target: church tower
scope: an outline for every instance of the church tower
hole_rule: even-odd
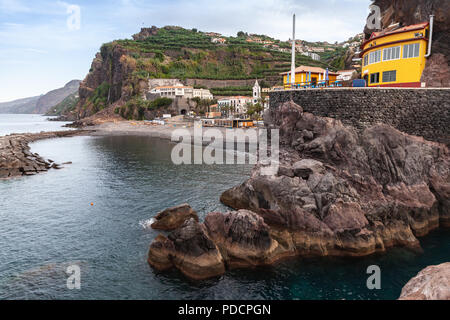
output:
[[[261,88],[257,80],[256,80],[254,85],[253,88],[253,104],[254,104],[258,103],[261,98]]]

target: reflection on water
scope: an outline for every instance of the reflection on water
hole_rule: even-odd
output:
[[[66,168],[26,178],[0,181],[0,192],[2,199],[0,210],[0,299],[42,298],[75,299],[325,299],[374,299],[397,298],[403,285],[424,266],[448,261],[450,245],[448,232],[436,232],[422,240],[425,254],[418,255],[403,249],[390,250],[388,254],[356,259],[292,259],[273,266],[248,270],[234,270],[219,278],[201,282],[191,282],[175,271],[157,273],[147,265],[146,258],[149,245],[158,232],[144,226],[159,210],[188,201],[202,218],[210,211],[227,210],[218,200],[221,192],[244,181],[250,172],[250,165],[205,166],[201,165],[175,166],[170,161],[171,144],[165,141],[143,137],[74,137],[40,141],[32,144],[32,151],[59,162],[72,161]],[[65,268],[75,261],[81,264],[81,290],[67,290]],[[367,276],[366,267],[378,263],[382,272],[382,291],[369,291],[365,286]]]

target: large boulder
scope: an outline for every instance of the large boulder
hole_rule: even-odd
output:
[[[450,300],[450,261],[436,266],[430,266],[422,270],[403,287],[399,300]]]
[[[166,209],[158,213],[155,217],[155,222],[151,224],[152,229],[169,231],[174,230],[182,226],[184,222],[192,218],[196,221],[198,221],[198,216],[196,212],[191,208],[189,204],[182,204],[177,206]]]
[[[269,228],[262,218],[252,211],[244,210],[238,210],[224,214],[216,212],[208,214],[205,220],[205,226],[208,233],[211,238],[218,246],[226,262],[227,266],[231,268],[264,265],[270,264],[290,253],[279,245],[279,243],[271,238]]]
[[[206,234],[203,226],[198,223],[195,219],[192,218],[187,221],[178,229],[169,234],[168,238],[160,235],[151,243],[148,255],[148,263],[158,270],[165,270],[174,267],[178,269],[185,275],[190,278],[199,280],[221,275],[225,272],[225,267],[223,259],[218,249],[214,243]]]

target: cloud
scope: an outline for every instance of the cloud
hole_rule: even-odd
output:
[[[9,13],[9,14],[13,13],[17,13],[30,12],[31,10],[28,6],[24,5],[21,1],[15,0],[0,0],[0,11],[4,13]]]
[[[0,88],[0,100],[40,94],[62,86],[70,80],[83,78],[88,71],[92,60],[102,43],[118,39],[129,38],[142,27],[174,25],[206,31],[214,31],[229,35],[235,35],[239,31],[268,35],[283,40],[290,39],[292,30],[292,14],[296,12],[297,22],[296,34],[298,39],[310,41],[342,41],[362,31],[370,0],[190,0],[100,0],[96,1],[78,0],[38,0],[34,1],[0,0]],[[70,31],[67,25],[69,15],[66,9],[71,5],[79,5],[81,12],[81,29]],[[23,92],[23,87],[30,91]]]
[[[209,1],[205,0],[191,1],[184,0],[159,2],[155,1],[150,2],[139,0],[121,0],[118,4],[120,8],[109,14],[123,25],[130,25],[130,21],[135,27],[154,25],[160,26],[169,25],[178,25],[189,28],[196,28],[207,31],[216,31],[228,35],[234,35],[240,30],[259,34],[263,33],[286,41],[291,35],[292,14],[297,13],[297,30],[300,37],[305,40],[316,40],[341,41],[362,31],[364,18],[369,1],[357,0],[318,0],[312,1],[286,0],[249,0],[245,1],[227,0]]]

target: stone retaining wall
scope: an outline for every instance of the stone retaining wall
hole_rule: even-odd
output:
[[[401,131],[410,134],[423,137],[428,140],[442,142],[450,146],[450,88],[430,89],[431,88],[418,89],[372,88],[331,88],[329,89],[314,89],[283,91],[275,91],[270,93],[270,107],[273,108],[292,98],[294,102],[303,107],[304,111],[312,113],[319,116],[335,118],[341,120],[344,124],[353,126],[359,129],[363,129],[380,122],[391,125]]]

